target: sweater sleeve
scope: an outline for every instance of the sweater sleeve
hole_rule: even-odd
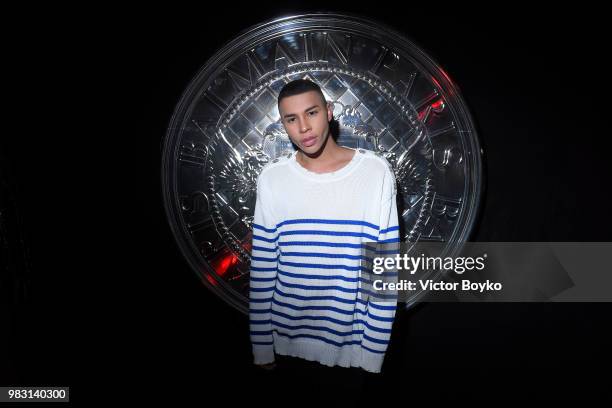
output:
[[[274,353],[271,320],[271,306],[277,275],[278,249],[278,238],[276,221],[272,212],[270,203],[271,197],[260,174],[257,180],[257,191],[255,208],[254,212],[252,250],[251,255],[249,297],[249,316],[250,336],[255,364],[265,364],[273,362],[275,358]]]
[[[391,330],[395,316],[397,305],[397,293],[385,290],[386,296],[369,296],[367,303],[367,311],[364,320],[364,332],[362,346],[362,360],[363,368],[372,372],[380,372],[391,335]],[[395,176],[389,165],[383,181],[383,193],[380,216],[378,242],[386,245],[379,248],[393,252],[392,257],[399,251],[399,227],[396,194]],[[397,268],[386,269],[384,273],[397,273]],[[390,295],[387,293],[395,293]]]

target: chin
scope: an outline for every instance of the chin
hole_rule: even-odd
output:
[[[320,149],[320,145],[318,143],[316,144],[308,147],[302,146],[302,150],[307,153],[315,153]]]
[[[317,151],[321,148],[322,144],[322,142],[321,144],[322,139],[319,135],[316,140],[314,145],[306,147],[307,146],[302,146],[303,149],[313,153]]]

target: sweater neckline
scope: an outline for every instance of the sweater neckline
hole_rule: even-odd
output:
[[[290,162],[291,167],[304,176],[312,180],[321,181],[336,180],[345,176],[352,172],[352,171],[362,159],[363,155],[360,149],[343,146],[352,150],[355,150],[353,156],[349,162],[342,167],[332,172],[318,173],[307,169],[300,164],[297,160],[297,154],[300,150],[297,150],[291,155]]]

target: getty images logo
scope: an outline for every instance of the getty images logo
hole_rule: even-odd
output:
[[[476,270],[480,271],[485,268],[485,262],[487,255],[486,253],[479,257],[431,257],[423,255],[415,257],[405,254],[401,255],[397,253],[395,257],[375,257],[373,260],[373,272],[376,274],[381,274],[387,270],[407,270],[410,274],[414,274],[418,271],[442,270],[447,271],[451,270],[458,274],[462,274],[466,271]]]

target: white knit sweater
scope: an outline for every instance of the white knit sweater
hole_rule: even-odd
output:
[[[255,364],[271,363],[275,360],[274,353],[302,358],[329,366],[360,367],[371,372],[379,372],[386,352],[396,311],[396,301],[362,300],[359,273],[361,248],[365,242],[399,242],[395,176],[387,160],[367,149],[356,149],[355,155],[349,163],[337,171],[326,173],[312,173],[296,161],[296,152],[276,159],[263,168],[257,180],[257,193],[253,229],[253,242],[250,275],[250,332]]]

